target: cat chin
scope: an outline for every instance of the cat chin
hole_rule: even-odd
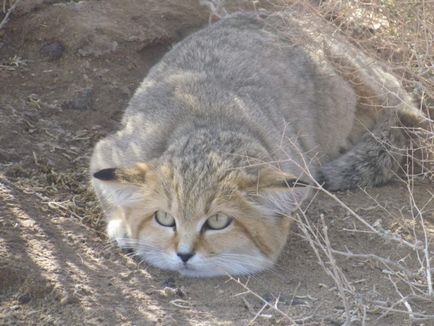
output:
[[[217,276],[226,275],[223,273],[219,273],[212,269],[196,269],[187,267],[183,267],[177,270],[177,272],[183,276],[187,277],[198,278],[214,277]]]
[[[260,272],[272,265],[271,263],[268,267],[260,267],[256,269],[237,271],[228,272],[223,270],[221,270],[214,268],[199,269],[187,268],[181,268],[176,271],[183,276],[187,277],[198,278],[207,278],[225,276],[249,275],[251,274]]]

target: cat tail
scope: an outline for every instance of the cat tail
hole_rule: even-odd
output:
[[[387,117],[377,124],[373,130],[366,132],[355,146],[338,158],[322,165],[319,171],[318,181],[328,190],[333,191],[344,190],[358,187],[373,186],[377,186],[386,183],[395,175],[399,172],[404,157],[407,152],[405,148],[408,144],[408,140],[401,127],[392,123],[391,117]]]
[[[390,74],[377,62],[358,51],[343,49],[337,43],[328,45],[326,54],[338,73],[342,75],[351,85],[357,96],[358,101],[353,133],[349,139],[352,146],[338,158],[324,164],[320,167],[318,179],[327,190],[334,191],[369,186],[377,186],[387,182],[400,172],[404,172],[402,162],[407,153],[412,140],[411,131],[422,126],[427,120],[424,114],[415,106],[411,97],[404,89],[396,78]]]

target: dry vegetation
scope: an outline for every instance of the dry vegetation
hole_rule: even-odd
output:
[[[392,150],[405,151],[406,161],[397,177],[406,187],[408,194],[408,201],[403,207],[408,206],[408,215],[396,216],[380,203],[364,189],[364,194],[372,200],[372,208],[380,208],[407,231],[410,236],[403,236],[403,231],[397,232],[382,224],[380,219],[371,224],[359,213],[356,207],[350,207],[335,195],[325,190],[318,183],[315,187],[317,192],[322,192],[346,209],[350,218],[354,220],[354,227],[348,232],[373,234],[389,246],[398,246],[404,248],[405,253],[398,257],[383,257],[381,252],[359,252],[346,248],[336,249],[328,233],[328,226],[323,215],[320,216],[320,223],[314,224],[308,216],[309,204],[296,215],[295,221],[302,232],[303,238],[309,243],[322,269],[334,282],[336,291],[342,302],[343,307],[340,319],[343,325],[349,325],[356,321],[364,325],[372,323],[372,319],[366,318],[369,313],[379,314],[377,321],[390,313],[406,315],[412,322],[434,322],[434,310],[428,308],[434,304],[433,272],[434,268],[432,237],[432,229],[423,218],[429,214],[433,214],[430,208],[434,200],[434,188],[430,194],[429,200],[421,203],[416,200],[413,193],[414,184],[418,182],[433,183],[434,159],[434,39],[434,1],[353,0],[293,1],[267,1],[272,10],[283,10],[288,7],[301,4],[317,15],[330,22],[336,32],[341,33],[363,51],[389,67],[413,96],[416,103],[425,115],[425,121],[418,127],[404,129],[411,140],[408,148]],[[353,285],[365,281],[354,279],[339,266],[342,258],[364,262],[371,261],[381,266],[397,296],[396,301],[391,302],[387,295],[372,289],[374,296],[359,292]],[[295,325],[311,319],[312,315],[297,317],[291,316],[277,308],[277,300],[273,305],[262,299],[264,306],[254,315],[253,322],[266,309],[274,310],[279,316]],[[222,1],[203,1],[218,18],[226,14]],[[258,296],[239,280],[231,277],[232,280],[238,282],[246,291]],[[407,221],[405,226],[403,220]]]

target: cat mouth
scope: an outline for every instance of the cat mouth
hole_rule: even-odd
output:
[[[188,277],[199,278],[206,277],[204,278],[211,277],[216,277],[220,276],[227,275],[224,271],[217,268],[211,268],[203,266],[184,265],[179,268],[176,271],[183,276]]]
[[[176,271],[179,273],[183,276],[190,277],[203,277],[210,276],[208,271],[205,270],[197,267],[194,267],[190,265],[183,265]]]
[[[197,268],[194,267],[188,264],[183,264],[179,269],[179,271],[197,271]]]
[[[201,273],[200,272],[197,268],[195,268],[190,265],[187,265],[185,264],[179,268],[178,271],[181,275],[190,276],[196,276]]]

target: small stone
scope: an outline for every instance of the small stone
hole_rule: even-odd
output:
[[[74,287],[73,295],[75,298],[77,294],[90,295],[92,292],[89,288],[82,284],[76,284]]]
[[[23,293],[25,294],[21,294],[18,298],[18,302],[21,304],[25,304],[28,303],[31,299],[31,298],[30,294],[26,293]]]
[[[128,255],[128,254],[132,254],[134,253],[134,249],[130,248],[122,248],[122,252],[123,252]]]
[[[133,276],[133,272],[129,271],[130,272],[124,272],[120,273],[120,277],[123,281],[127,281],[131,279]]]
[[[93,95],[93,91],[90,87],[78,93],[72,100],[64,102],[62,105],[63,110],[64,109],[70,109],[82,111],[90,110],[92,106]]]
[[[0,149],[0,163],[7,163],[20,160],[19,159],[19,156],[16,154],[9,151],[3,150]]]
[[[176,295],[177,293],[177,289],[168,287],[166,287],[160,292],[162,296],[167,297],[172,297]]]
[[[136,262],[132,259],[127,259],[126,262],[125,266],[130,269],[135,270],[137,269],[138,263]]]
[[[64,305],[67,304],[70,299],[70,296],[69,295],[65,295],[61,297],[59,301],[60,303],[60,304]]]
[[[78,54],[84,57],[89,56],[94,56],[98,57],[107,54],[117,50],[118,44],[116,41],[112,41],[108,38],[104,36],[100,35],[97,39],[91,41],[86,45],[79,49],[78,50]]]
[[[78,302],[78,300],[77,298],[73,296],[68,294],[64,294],[60,299],[59,301],[61,305],[64,305],[73,304]]]
[[[60,42],[53,42],[51,43],[46,44],[40,49],[40,53],[50,61],[54,61],[60,59],[62,56],[65,50],[65,46]]]
[[[179,287],[181,288],[177,288],[176,291],[177,296],[182,297],[180,298],[186,297],[186,291],[184,287]]]
[[[305,305],[307,303],[306,300],[300,299],[302,298],[294,297],[290,302],[290,303],[292,306],[301,305]]]
[[[269,303],[272,303],[274,300],[274,296],[270,293],[266,292],[268,293],[264,293],[262,296],[263,299]]]
[[[21,307],[18,305],[13,305],[15,306],[11,306],[10,309],[15,311],[20,309]]]
[[[162,282],[162,286],[164,287],[168,287],[175,288],[176,286],[176,282],[174,278],[172,277],[170,277],[166,279]]]

